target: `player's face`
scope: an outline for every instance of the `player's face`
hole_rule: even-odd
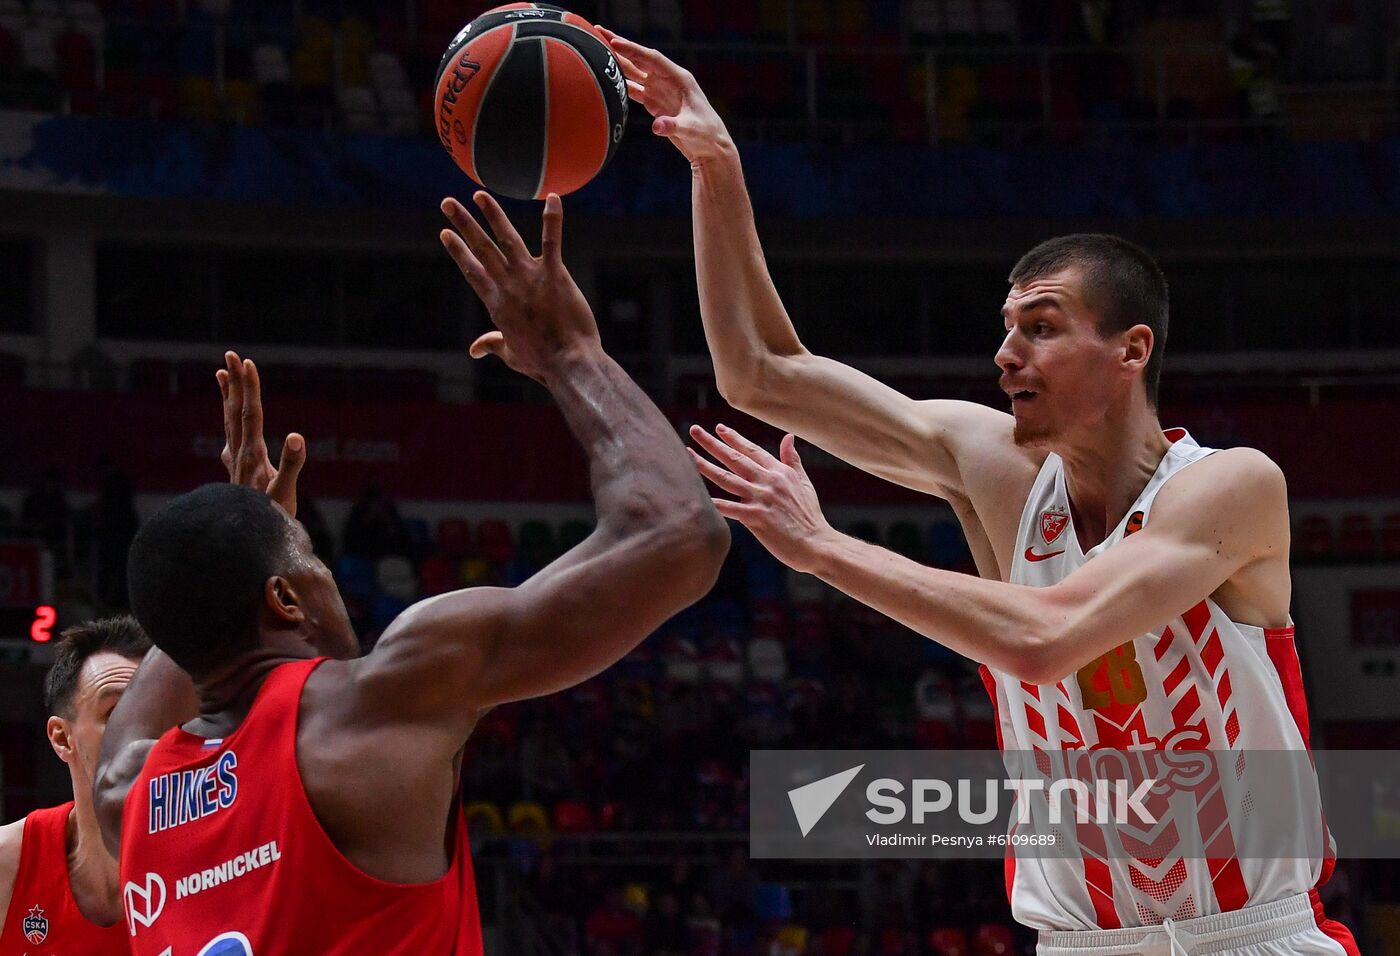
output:
[[[1015,424],[1015,441],[1022,445],[1046,444],[1102,420],[1114,396],[1113,388],[1119,378],[1114,361],[1121,349],[1098,333],[1098,316],[1084,303],[1080,270],[1071,268],[1011,288],[1002,311],[1006,335],[995,359],[1002,372],[1000,384],[1011,400]]]
[[[101,744],[108,719],[141,662],[111,651],[101,651],[90,656],[83,664],[73,701],[71,718],[55,717],[50,720],[59,722],[65,732],[66,746],[61,749],[56,745],[60,757],[73,767],[80,780],[90,787],[93,781]],[[50,736],[55,736],[51,725]]]
[[[311,642],[318,653],[338,659],[349,659],[359,655],[359,645],[342,598],[330,570],[315,554],[309,537],[300,524],[293,521],[293,545],[297,555],[294,571],[286,576],[296,592],[312,636]]]

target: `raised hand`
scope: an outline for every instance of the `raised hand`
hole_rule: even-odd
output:
[[[816,544],[833,530],[823,515],[817,495],[796,451],[794,435],[784,435],[777,458],[730,427],[719,425],[715,435],[698,426],[691,426],[690,436],[715,459],[714,463],[689,448],[700,475],[722,490],[735,496],[738,500],[712,499],[719,514],[744,524],[775,557],[794,570],[811,572]]]
[[[456,230],[444,229],[440,240],[489,311],[497,330],[482,335],[470,346],[471,357],[479,359],[490,353],[499,356],[508,366],[546,385],[558,360],[579,348],[600,348],[598,329],[591,309],[562,261],[563,209],[559,195],[548,195],[543,215],[541,256],[533,256],[497,202],[480,190],[473,197],[495,234],[494,241],[456,199],[444,199],[441,208]]]
[[[693,165],[704,163],[732,149],[732,141],[721,117],[709,102],[693,74],[656,50],[630,41],[599,25],[624,71],[631,98],[642,105],[654,117],[653,132],[670,140]]]
[[[285,439],[278,467],[273,468],[263,434],[263,413],[258,372],[254,361],[242,359],[233,350],[225,353],[226,367],[216,373],[223,400],[223,417],[226,442],[221,458],[232,482],[265,492],[293,517],[297,509],[297,478],[306,458],[305,440],[299,433],[289,433]]]

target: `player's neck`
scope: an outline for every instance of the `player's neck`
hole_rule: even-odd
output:
[[[196,687],[200,703],[200,714],[185,726],[187,730],[200,736],[225,736],[237,728],[249,711],[258,692],[271,672],[283,664],[309,658],[313,652],[310,646],[301,641],[256,647],[198,681]]]
[[[1065,478],[1075,525],[1081,543],[1086,549],[1099,543],[1123,517],[1156,471],[1170,444],[1163,433],[1155,410],[1141,397],[1137,397],[1116,414],[1112,412],[1081,430],[1056,451],[1064,462]]]
[[[92,803],[90,783],[81,780],[73,774],[74,808],[67,819],[66,838],[67,859],[71,891],[80,911],[85,918],[100,925],[108,925],[120,918],[118,862],[107,852]]]

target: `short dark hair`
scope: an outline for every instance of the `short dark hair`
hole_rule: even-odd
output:
[[[258,618],[267,579],[288,571],[292,522],[263,493],[232,484],[208,484],[170,501],[146,522],[132,541],[128,562],[128,584],[131,608],[155,645],[195,678],[202,676],[256,644]]]
[[[1145,370],[1144,379],[1149,403],[1156,406],[1168,330],[1169,296],[1167,281],[1159,265],[1147,251],[1135,244],[1116,236],[1105,234],[1073,234],[1044,241],[1025,254],[1016,264],[1009,277],[1010,284],[1022,284],[1071,267],[1078,267],[1083,271],[1085,297],[1100,312],[1099,333],[1105,336],[1124,331],[1138,324],[1147,326],[1153,332],[1153,347]]]
[[[87,622],[64,629],[55,645],[57,656],[46,676],[44,688],[45,704],[49,713],[71,718],[73,701],[84,664],[91,657],[100,652],[112,652],[133,660],[140,660],[153,645],[137,620],[129,615],[120,615]]]

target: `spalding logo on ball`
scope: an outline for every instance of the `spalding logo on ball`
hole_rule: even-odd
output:
[[[551,192],[566,194],[584,186],[602,170],[619,144],[626,124],[628,105],[626,82],[616,58],[600,34],[584,18],[544,3],[515,3],[491,9],[467,25],[451,43],[439,67],[436,81],[435,124],[442,144],[462,170],[487,189],[517,199],[542,199]]]

